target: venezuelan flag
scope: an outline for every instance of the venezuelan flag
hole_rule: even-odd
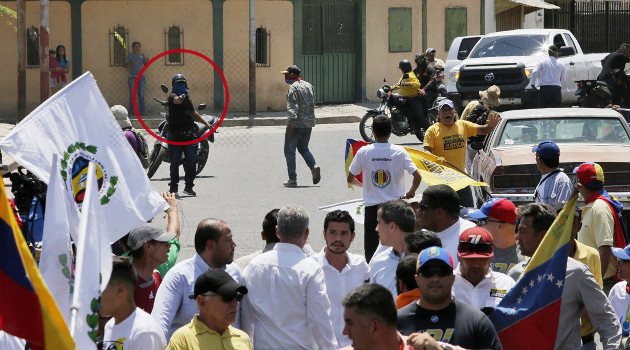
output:
[[[555,345],[560,309],[571,235],[571,231],[578,194],[574,194],[567,203],[547,232],[517,283],[507,294],[490,315],[490,319],[494,325],[505,350],[553,349]]]
[[[345,151],[345,163],[346,177],[349,173],[349,168],[358,150],[362,147],[369,144],[368,142],[351,139],[347,139]],[[362,173],[355,176],[358,181],[362,183]],[[350,184],[348,184],[349,189],[354,187]]]
[[[7,333],[24,339],[30,342],[34,350],[52,349],[56,350],[75,349],[75,345],[68,328],[54,300],[48,290],[43,280],[22,234],[17,224],[10,207],[4,184],[0,180],[0,246],[0,299],[0,329]]]

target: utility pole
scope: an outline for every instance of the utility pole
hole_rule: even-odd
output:
[[[48,99],[49,95],[49,64],[48,60],[49,54],[48,55],[49,47],[49,0],[40,0],[40,42],[40,103],[42,103]]]
[[[17,48],[18,52],[17,87],[17,122],[21,121],[26,116],[26,39],[25,11],[26,3],[25,5],[26,0],[17,0]]]
[[[255,24],[255,0],[249,0],[249,114],[253,116],[256,114],[256,47]]]

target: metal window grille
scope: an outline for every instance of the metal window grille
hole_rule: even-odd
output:
[[[27,45],[27,67],[32,68],[36,68],[40,66],[39,45],[40,47],[39,38],[39,29],[33,26],[28,28],[26,33],[27,39],[26,41]]]
[[[184,32],[178,26],[172,25],[174,26],[169,27],[167,31],[165,28],[165,46],[166,50],[174,50],[183,49],[184,37]],[[165,56],[165,65],[184,65],[184,58],[185,56],[181,53],[173,53]]]
[[[110,60],[110,66],[125,66],[125,60],[129,52],[129,34],[127,30],[124,26],[118,25],[109,31],[109,46],[110,52],[109,56]]]
[[[267,29],[261,26],[262,27],[257,28],[255,33],[256,37],[256,50],[255,54],[256,58],[256,66],[263,67],[270,67],[270,32],[267,31]]]

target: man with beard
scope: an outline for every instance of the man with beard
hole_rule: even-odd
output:
[[[464,231],[460,237],[458,249],[458,259],[460,263],[455,270],[455,281],[453,285],[453,296],[458,299],[478,309],[497,306],[509,290],[515,283],[515,281],[503,273],[492,271],[489,266],[493,256],[493,238],[490,232],[481,227],[474,227]]]
[[[189,323],[198,312],[196,301],[189,298],[194,292],[193,287],[197,278],[206,271],[212,269],[221,269],[226,271],[237,283],[241,283],[242,278],[241,271],[237,265],[233,263],[235,244],[230,226],[224,221],[217,219],[205,219],[199,223],[195,234],[194,241],[196,253],[193,257],[175,265],[166,275],[157,293],[152,314],[157,321],[168,341],[174,331]],[[239,313],[233,326],[238,328],[240,315]]]
[[[437,247],[429,247],[422,251],[418,258],[416,279],[421,295],[419,300],[404,307],[398,311],[397,329],[403,335],[409,335],[415,332],[425,332],[433,335],[436,340],[470,349],[503,349],[494,327],[487,317],[480,311],[454,298],[451,291],[455,278],[453,274],[453,262],[451,256],[445,249]]]
[[[355,223],[348,211],[335,210],[327,214],[324,223],[324,238],[326,242],[326,247],[313,257],[323,268],[326,285],[326,289],[331,305],[331,311],[330,315],[337,341],[340,347],[351,345],[351,340],[342,333],[344,326],[343,309],[341,305],[342,298],[355,288],[369,281],[369,268],[363,256],[346,252],[355,238]]]

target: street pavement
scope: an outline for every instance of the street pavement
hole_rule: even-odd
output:
[[[180,193],[180,212],[182,223],[181,250],[179,259],[186,259],[194,254],[194,235],[197,224],[205,218],[218,218],[227,222],[231,227],[236,244],[235,257],[244,256],[262,248],[264,244],[260,236],[262,221],[268,211],[288,205],[301,205],[310,215],[310,231],[309,242],[315,251],[320,251],[325,245],[323,238],[323,222],[327,212],[317,209],[322,206],[362,198],[362,189],[349,189],[346,184],[344,151],[347,138],[360,139],[357,123],[317,125],[313,130],[310,143],[310,149],[321,169],[322,179],[318,185],[313,185],[310,171],[298,152],[297,158],[298,188],[286,188],[281,184],[288,178],[283,150],[285,126],[221,128],[214,144],[210,145],[210,155],[208,163],[195,182],[196,197],[188,197]],[[151,181],[157,191],[167,191],[169,179],[169,163],[163,163]],[[357,235],[350,249],[351,252],[363,254],[363,226],[359,224],[356,228]],[[421,146],[415,136],[397,137],[392,135],[392,142],[415,147]],[[154,219],[154,224],[162,227],[166,226],[165,218],[161,215]],[[183,168],[180,168],[181,183],[179,190],[183,189]],[[411,183],[411,177],[407,176],[408,187]]]

